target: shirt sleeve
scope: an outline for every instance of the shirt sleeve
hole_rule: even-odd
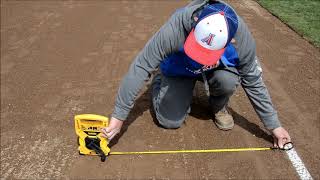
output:
[[[239,58],[239,66],[238,70],[241,80],[241,84],[253,107],[259,117],[267,129],[274,129],[281,126],[280,122],[279,122],[277,113],[273,106],[269,93],[263,81],[262,76],[262,69],[260,65],[259,60],[256,55],[256,47],[255,42],[248,28],[243,20],[238,16],[239,22],[238,30],[235,36],[236,43],[235,46],[237,50]]]
[[[157,69],[161,61],[170,54],[178,50],[181,45],[184,41],[185,32],[183,29],[182,21],[179,12],[175,12],[169,19],[153,36],[147,43],[134,60],[131,65],[128,72],[124,77],[118,90],[118,93],[116,98],[114,110],[111,116],[116,118],[120,120],[126,120],[130,111],[134,107],[134,102],[138,94],[144,85],[146,81],[150,80],[151,73]]]

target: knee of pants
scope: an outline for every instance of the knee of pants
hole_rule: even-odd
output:
[[[184,121],[186,117],[186,116],[180,119],[179,117],[171,117],[169,120],[168,117],[164,117],[162,113],[159,110],[159,104],[158,104],[153,100],[152,106],[157,120],[162,127],[168,129],[176,129],[180,127]]]
[[[225,75],[221,73],[219,74],[215,74],[215,77],[213,78],[209,81],[210,91],[211,95],[217,96],[224,95],[232,95],[236,89],[239,84],[239,82],[238,77],[228,76]]]
[[[182,124],[184,121],[184,119],[174,120],[169,120],[165,118],[161,117],[158,115],[157,114],[157,119],[161,126],[162,125],[164,128],[169,129],[175,129],[180,128]]]

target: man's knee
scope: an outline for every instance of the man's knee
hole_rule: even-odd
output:
[[[184,119],[171,120],[165,119],[167,118],[159,117],[157,114],[157,119],[160,125],[165,128],[168,129],[175,129],[180,128],[182,124],[184,121]]]
[[[181,108],[175,109],[169,107],[163,106],[155,97],[152,102],[153,110],[155,114],[155,116],[160,125],[165,128],[170,129],[176,129],[180,127],[186,118],[187,114],[190,113],[190,107],[185,111],[182,109]]]
[[[222,78],[218,79],[220,86],[221,91],[225,93],[226,94],[231,94],[235,91],[237,86],[237,82],[232,79],[229,79],[225,77],[220,77]]]
[[[209,80],[211,94],[215,96],[218,96],[226,94],[233,94],[239,84],[239,80],[238,76],[229,72],[221,72],[219,73],[215,73],[213,77]]]

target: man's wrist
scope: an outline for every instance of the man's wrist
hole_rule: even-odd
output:
[[[275,129],[282,126],[281,125],[281,124],[278,118],[278,117],[277,113],[273,113],[272,115],[261,117],[259,118],[261,119],[263,123],[265,128],[269,130],[271,130]]]
[[[110,118],[111,119],[115,119],[120,121],[124,121],[126,120],[118,117],[114,114],[112,114]]]
[[[278,127],[271,129],[267,129],[270,134],[273,135],[275,130],[280,128],[284,128],[282,126],[278,126]]]
[[[111,115],[111,116],[110,120],[114,119],[120,121],[125,121],[125,120],[118,118],[115,116]]]
[[[112,112],[111,117],[113,117],[119,120],[125,121],[127,118],[129,114],[129,111],[121,108],[117,106],[115,106],[113,113]]]

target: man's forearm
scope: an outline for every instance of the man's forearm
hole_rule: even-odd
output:
[[[123,79],[119,88],[115,103],[115,107],[112,116],[120,120],[126,120],[130,111],[134,105],[134,101],[144,84],[149,78],[150,76],[149,71],[145,69],[138,65],[140,63],[134,62],[131,66],[128,73],[126,75]],[[150,72],[153,69],[149,69]]]
[[[266,128],[270,130],[274,129],[281,126],[276,110],[273,107],[272,102],[271,104],[271,99],[265,87],[260,87],[256,89],[248,88],[244,88],[245,91],[254,109],[258,115],[265,127]]]
[[[281,125],[278,119],[277,113],[273,106],[269,93],[262,79],[262,70],[260,66],[259,61],[257,57],[255,57],[256,60],[252,62],[252,64],[249,70],[246,74],[247,75],[243,75],[242,82],[242,86],[244,89],[254,109],[267,129],[274,129],[281,126]]]

